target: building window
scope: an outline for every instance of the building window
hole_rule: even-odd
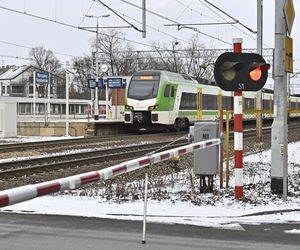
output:
[[[12,96],[14,94],[24,94],[24,85],[12,85],[11,88],[11,92]]]

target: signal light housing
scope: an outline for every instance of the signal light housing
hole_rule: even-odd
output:
[[[220,88],[226,91],[234,91],[238,90],[243,91],[257,91],[261,89],[265,84],[268,76],[268,71],[270,67],[270,64],[267,64],[262,56],[256,53],[243,53],[225,52],[218,57],[215,63],[214,72],[214,76],[216,82]]]

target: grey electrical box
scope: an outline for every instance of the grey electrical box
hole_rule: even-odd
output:
[[[219,151],[219,145],[214,146],[204,149],[194,151],[194,163],[193,170],[195,175],[215,175],[218,173]],[[210,139],[219,138],[219,122],[195,122],[193,131],[191,131],[194,135],[194,142],[198,142],[205,141]]]
[[[17,136],[17,112],[16,103],[8,102],[0,102],[0,138],[10,137],[14,137]]]

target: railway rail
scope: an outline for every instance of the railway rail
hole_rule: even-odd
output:
[[[124,146],[124,140],[128,144],[128,137],[137,139],[137,137],[132,135],[126,136],[113,136],[101,137],[101,141],[111,141],[115,140],[118,144],[123,146],[116,147],[116,142],[104,149],[88,149],[84,152],[82,151],[57,155],[53,155],[35,158],[31,158],[24,160],[9,161],[0,163],[0,189],[5,189],[2,184],[6,182],[10,179],[15,179],[20,177],[25,178],[35,175],[38,176],[42,173],[44,175],[48,175],[49,180],[50,178],[56,172],[64,173],[66,171],[75,171],[78,173],[101,169],[117,163],[135,158],[160,149],[164,150],[184,145],[188,143],[187,138],[181,137],[181,139],[175,140],[174,136],[170,139],[170,134],[161,135],[157,134],[156,138],[164,141],[156,142],[150,142],[153,138],[153,135],[139,135],[139,141],[148,140],[148,142],[143,144],[135,142],[135,145],[127,146]],[[256,129],[246,129],[244,132],[245,144],[255,138],[256,134]],[[266,140],[266,144],[268,144],[271,132],[271,126],[263,129]],[[296,131],[300,128],[300,124],[291,124],[289,127],[289,131]],[[249,146],[245,146],[245,155],[247,155],[246,148],[253,148],[253,143]],[[84,144],[86,140],[72,139],[73,143],[81,140]],[[99,141],[100,138],[94,138],[90,141]],[[233,137],[232,132],[229,137]],[[11,183],[9,188],[13,187]],[[180,137],[178,133],[176,137]],[[52,145],[54,141],[50,141]],[[68,145],[72,145],[68,141]],[[250,140],[247,138],[253,138]]]
[[[25,175],[36,174],[47,171],[53,171],[58,169],[75,168],[82,167],[84,170],[84,166],[93,165],[97,168],[94,169],[99,169],[101,163],[124,161],[125,160],[144,155],[150,152],[168,149],[185,145],[188,143],[187,139],[181,139],[174,142],[172,141],[167,141],[145,144],[106,149],[87,151],[89,152],[80,152],[62,155],[42,157],[16,161],[4,162],[0,163],[0,179],[15,177]]]
[[[95,146],[110,143],[124,141],[128,141],[133,139],[135,135],[140,137],[142,139],[148,140],[153,138],[153,134],[123,134],[121,135],[119,134],[117,135],[97,136],[93,137],[77,138],[73,138],[60,140],[40,141],[32,142],[16,143],[4,144],[0,144],[0,158],[2,153],[18,151],[27,151],[32,150],[45,151],[49,152],[50,151],[57,151],[57,148],[66,148],[71,147],[72,149]],[[159,137],[173,137],[185,135],[182,131],[177,133],[167,133],[159,134]]]

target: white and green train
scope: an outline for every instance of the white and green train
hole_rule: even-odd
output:
[[[124,117],[125,123],[130,125],[133,130],[139,130],[143,129],[150,130],[159,130],[169,128],[177,131],[182,130],[187,130],[190,125],[199,120],[218,120],[220,107],[221,107],[225,119],[226,110],[233,110],[233,92],[223,91],[217,86],[205,84],[201,84],[196,80],[190,76],[166,71],[152,70],[144,70],[134,73],[129,83],[126,87],[125,100],[125,108]],[[256,92],[243,92],[243,110],[255,110],[255,98]],[[273,102],[272,93],[263,93],[263,110],[269,110],[270,115],[272,112]],[[290,107],[293,109],[300,109],[300,97],[290,97]],[[246,119],[254,119],[254,115],[246,117]]]

